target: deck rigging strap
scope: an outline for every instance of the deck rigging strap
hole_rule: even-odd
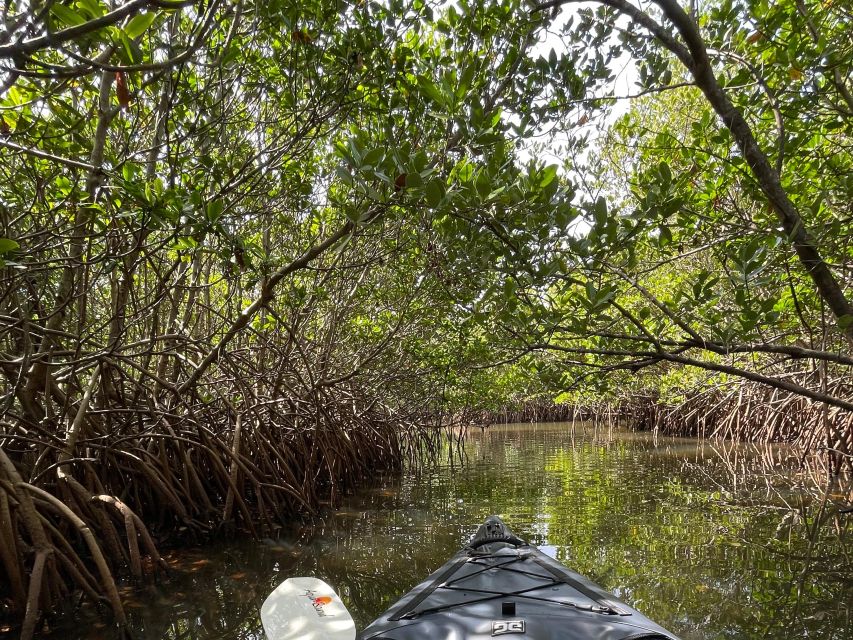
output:
[[[485,554],[472,550],[466,555],[462,555],[448,566],[446,570],[440,573],[405,607],[389,618],[389,621],[398,621],[402,619],[408,619],[421,614],[416,609],[421,604],[440,587],[444,586],[454,573],[463,565],[473,560],[495,557],[500,557],[489,554]],[[494,568],[501,569],[507,565],[529,557],[520,553],[516,556],[507,558],[505,562],[497,565],[483,566],[483,568],[471,574],[465,576],[465,579]]]
[[[516,591],[493,591],[465,588],[466,592],[486,594],[484,597],[432,607],[418,611],[413,611],[405,615],[402,619],[412,619],[419,616],[444,611],[458,607],[462,607],[503,598],[517,598],[548,603],[556,606],[567,607],[604,614],[609,614],[613,612],[608,608],[603,606],[589,605],[563,601],[556,601],[546,597],[527,595],[530,591],[537,591],[561,584],[563,581],[552,581],[552,582]],[[445,587],[449,590],[463,591],[461,587]]]
[[[436,576],[430,584],[425,587],[423,591],[419,594],[405,607],[398,612],[388,618],[389,621],[398,621],[411,615],[424,600],[428,597],[463,565],[467,563],[469,559],[467,555],[463,555],[452,563],[443,571]]]
[[[602,597],[602,595],[572,576],[566,571],[558,567],[546,562],[542,559],[533,555],[530,559],[547,571],[552,575],[563,583],[567,584],[612,613],[617,615],[626,616],[633,615],[630,611],[625,610],[616,603],[611,600]]]
[[[556,581],[550,584],[540,585],[519,591],[503,592],[466,588],[465,591],[484,594],[484,597],[432,607],[421,610],[417,608],[438,589],[462,590],[451,585],[449,580],[458,570],[462,566],[472,560],[480,560],[491,557],[500,557],[489,554],[481,554],[471,549],[468,555],[463,555],[441,572],[409,603],[387,619],[393,622],[414,618],[418,616],[505,597],[516,597],[547,602],[578,608],[585,608],[577,604],[553,601],[546,598],[528,595],[528,591],[535,591],[560,584],[567,584],[599,606],[597,612],[607,614],[629,616],[631,612],[627,611],[576,579],[569,573],[549,564],[534,553],[517,551],[517,555],[495,565],[485,565],[479,570],[460,579],[466,579],[488,570],[511,570],[508,565],[525,560],[530,559],[550,574]]]

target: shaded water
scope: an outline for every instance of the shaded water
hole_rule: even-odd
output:
[[[851,497],[814,487],[793,471],[798,463],[777,448],[772,454],[739,447],[725,453],[708,443],[629,433],[571,429],[567,424],[501,426],[471,433],[465,445],[466,458],[394,479],[378,478],[375,486],[349,499],[341,510],[264,542],[246,540],[175,553],[169,559],[176,571],[168,583],[125,592],[134,637],[142,639],[179,638],[263,638],[258,618],[259,605],[276,584],[288,577],[308,574],[326,579],[342,594],[360,629],[455,552],[488,514],[499,513],[515,532],[616,594],[685,639],[750,638],[853,639],[853,514],[841,514],[835,505]],[[77,613],[73,627],[56,627],[50,638],[110,638],[111,630]]]

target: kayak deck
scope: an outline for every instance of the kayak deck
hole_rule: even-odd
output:
[[[572,571],[514,535],[498,517],[492,516],[481,526],[471,542],[439,569],[402,598],[362,632],[360,640],[478,640],[504,636],[511,640],[678,640],[675,636],[582,576]]]

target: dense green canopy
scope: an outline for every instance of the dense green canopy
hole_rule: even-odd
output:
[[[25,413],[40,419],[45,376],[64,360],[72,379],[106,355],[145,386],[153,372],[185,391],[198,384],[221,357],[279,334],[304,312],[309,338],[338,313],[326,367],[334,376],[390,367],[385,352],[403,349],[414,367],[458,373],[473,359],[484,364],[521,349],[559,349],[583,365],[636,369],[666,361],[741,374],[800,392],[804,391],[727,357],[733,352],[811,358],[850,365],[850,189],[850,47],[844,6],[801,3],[710,3],[689,14],[668,0],[643,11],[621,0],[574,7],[573,3],[462,2],[457,4],[132,2],[113,7],[91,0],[49,4],[41,14],[27,3],[7,5],[9,27],[3,39],[3,255],[7,277],[7,381]],[[612,79],[625,64],[637,72],[629,103]],[[445,347],[459,341],[483,346],[476,355]],[[608,116],[616,103],[625,116]]]

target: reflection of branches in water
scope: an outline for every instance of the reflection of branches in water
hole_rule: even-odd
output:
[[[313,575],[328,581],[342,595],[360,628],[446,560],[473,531],[472,524],[488,509],[507,514],[519,533],[553,548],[570,566],[612,588],[683,637],[700,640],[712,637],[793,639],[807,634],[822,640],[846,640],[853,625],[843,603],[852,601],[849,518],[834,509],[835,487],[820,512],[826,485],[810,485],[808,475],[780,470],[797,466],[787,449],[725,445],[660,436],[655,443],[649,434],[618,434],[610,441],[606,429],[577,429],[574,440],[567,429],[529,425],[519,429],[474,431],[467,442],[469,460],[464,466],[419,467],[413,474],[377,478],[375,486],[348,499],[346,508],[287,529],[285,539],[204,549],[204,554],[183,552],[172,563],[177,574],[166,589],[145,591],[137,598],[141,607],[128,607],[138,640],[163,637],[170,640],[261,639],[257,607],[279,582],[294,575]]]
[[[773,558],[779,586],[752,595],[762,597],[761,607],[778,613],[756,627],[765,638],[787,635],[795,628],[808,629],[812,636],[824,638],[840,637],[839,603],[850,600],[852,563],[851,558],[850,517],[839,510],[839,504],[850,503],[850,484],[840,477],[827,482],[823,461],[815,457],[812,465],[784,475],[779,472],[791,461],[791,452],[784,447],[718,443],[698,448],[696,461],[686,460],[681,464],[684,474],[702,478],[707,484],[718,489],[709,500],[722,506],[726,511],[743,510],[748,522],[769,516],[776,525],[772,536],[757,540],[748,527],[729,533],[727,545],[754,549],[755,553]]]
[[[187,589],[171,592],[153,606],[149,603],[136,615],[131,615],[131,622],[134,628],[141,630],[141,638],[161,638],[175,640],[203,638],[210,640],[232,638],[264,638],[258,618],[258,600],[263,598],[263,590],[268,581],[259,576],[247,573],[247,578],[262,578],[251,585],[234,583],[226,576],[218,578],[207,577],[193,582]]]
[[[781,530],[787,527],[788,535],[784,546],[770,545],[770,551],[783,563],[791,568],[790,578],[785,588],[778,592],[782,594],[777,605],[780,615],[767,624],[764,637],[769,637],[780,629],[790,628],[804,619],[824,621],[827,628],[822,632],[818,632],[817,637],[829,638],[838,633],[838,625],[827,612],[834,611],[839,613],[838,602],[850,602],[850,573],[853,567],[850,563],[850,545],[845,534],[848,524],[844,515],[828,506],[830,490],[827,486],[821,500],[809,505],[802,501],[796,510],[792,507],[791,514],[798,514],[796,518],[784,518],[777,531],[777,540]],[[826,588],[832,584],[836,585],[835,589]],[[817,585],[823,586],[823,593],[818,589]],[[805,540],[805,549],[800,548]],[[845,590],[849,596],[844,597]]]
[[[184,551],[168,557],[172,576],[165,585],[151,585],[137,589],[127,587],[123,596],[133,640],[195,640],[201,638],[208,640],[265,640],[257,613],[259,604],[281,579],[281,573],[288,574],[300,559],[295,547],[268,540],[269,544],[250,544],[225,551],[214,548],[203,551]],[[124,637],[117,629],[106,629],[94,619],[87,628],[83,620],[76,621],[73,627],[58,627],[46,638],[95,638],[106,640],[117,640]]]
[[[786,442],[796,447],[803,457],[818,452],[829,472],[853,472],[853,416],[850,412],[813,402],[799,395],[783,392],[758,383],[740,382],[732,385],[706,388],[694,393],[688,393],[685,401],[675,404],[663,404],[654,395],[635,399],[626,405],[628,412],[633,415],[632,424],[641,429],[650,429],[672,435],[709,437],[714,439],[762,443],[775,442]],[[835,397],[850,397],[853,392],[848,375],[828,384]],[[822,384],[817,371],[809,372],[789,372],[788,376],[806,386],[816,387]]]
[[[754,496],[763,487],[767,499],[773,504],[794,508],[789,502],[791,496],[808,503],[821,500],[827,495],[830,503],[841,508],[853,502],[853,485],[848,474],[829,475],[823,456],[811,456],[801,460],[790,447],[774,444],[737,443],[728,441],[701,442],[697,446],[696,461],[684,460],[681,467],[687,473],[696,473],[721,489],[729,491],[748,491]],[[725,471],[725,481],[708,471],[711,467]]]

